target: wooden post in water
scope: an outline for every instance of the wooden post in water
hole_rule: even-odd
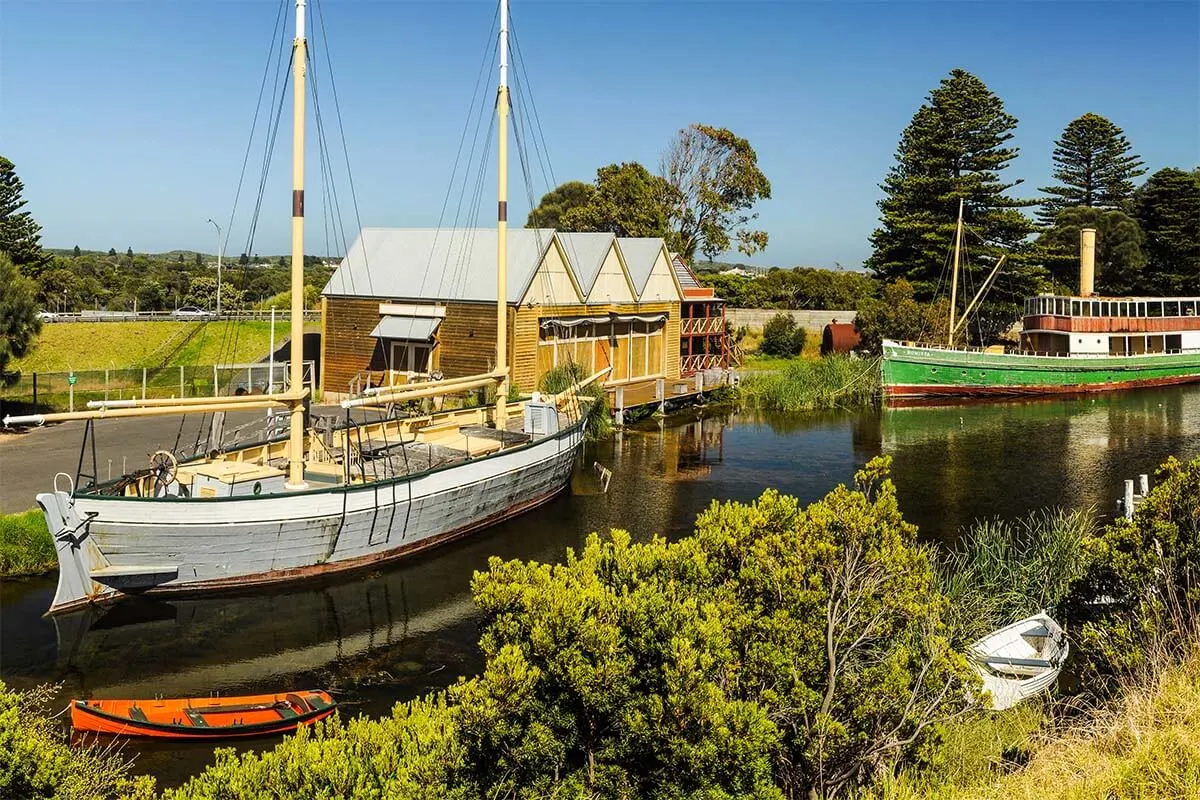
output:
[[[1134,512],[1134,482],[1131,478],[1124,481],[1124,497],[1123,501],[1124,509],[1124,514],[1126,519],[1132,519]]]
[[[1141,474],[1139,477],[1139,494],[1143,499],[1149,494],[1149,480],[1147,474]]]
[[[661,414],[665,413],[665,378],[657,378],[655,387],[656,393],[656,399],[658,402],[658,412]]]
[[[615,390],[615,425],[619,426],[623,426],[624,422],[624,386],[618,386]]]

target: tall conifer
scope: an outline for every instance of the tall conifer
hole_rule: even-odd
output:
[[[1056,145],[1053,157],[1056,168],[1052,176],[1060,184],[1039,189],[1050,196],[1042,202],[1038,215],[1041,222],[1052,225],[1061,210],[1078,206],[1129,210],[1134,191],[1133,180],[1146,172],[1139,156],[1130,152],[1131,145],[1121,129],[1104,117],[1091,113],[1087,113],[1068,124]]]
[[[982,315],[992,319],[991,328],[1005,327],[1004,318],[1017,316],[1022,298],[1035,289],[1042,270],[1027,263],[1025,240],[1035,227],[1020,209],[1035,203],[1009,197],[1007,192],[1022,181],[1004,182],[1000,174],[1018,154],[1018,149],[1008,145],[1018,120],[1004,110],[1003,103],[980,79],[957,68],[933,90],[904,131],[896,153],[896,162],[880,187],[887,193],[879,203],[882,225],[870,237],[875,250],[866,265],[885,281],[905,278],[913,284],[918,299],[931,299],[945,276],[949,253],[952,247],[960,198],[964,201],[965,242],[973,257],[964,266],[963,289],[979,283],[1002,253],[1009,256]]]
[[[1200,292],[1200,170],[1188,171],[1167,167],[1154,173],[1136,193],[1136,216],[1146,236],[1145,248],[1148,261],[1144,274],[1144,286],[1150,292],[1166,295],[1194,295]]]

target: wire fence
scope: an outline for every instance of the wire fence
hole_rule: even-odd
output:
[[[192,311],[175,310],[177,311],[147,312],[121,311],[42,312],[39,316],[44,323],[147,321],[184,321],[199,322],[221,320],[245,321],[250,320],[267,321],[273,319],[271,310],[222,311],[219,315],[206,310]],[[303,311],[303,318],[306,322],[319,321],[321,312],[312,309]],[[274,320],[290,320],[290,310],[275,310]]]
[[[14,414],[17,407],[46,412],[83,410],[89,401],[159,398],[165,399],[239,395],[286,391],[289,387],[289,362],[280,361],[243,364],[92,370],[69,372],[40,372],[21,375],[14,383],[0,386],[0,411]],[[315,391],[314,361],[304,361],[303,366],[304,383]]]

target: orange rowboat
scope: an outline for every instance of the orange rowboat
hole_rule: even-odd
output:
[[[73,700],[71,706],[72,724],[75,730],[113,735],[140,736],[174,739],[213,739],[257,736],[284,733],[326,717],[334,712],[337,704],[326,691],[312,690],[283,694],[228,697],[139,700]]]

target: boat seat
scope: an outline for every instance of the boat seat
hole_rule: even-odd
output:
[[[285,698],[287,702],[292,704],[306,713],[311,710],[310,706],[302,696],[294,693],[288,693]]]
[[[131,706],[128,712],[129,717],[134,720],[140,722],[148,722],[148,719],[142,709],[136,706]]]
[[[281,703],[276,706],[275,709],[282,719],[286,719],[299,717],[299,715],[289,704]]]
[[[1043,659],[1033,659],[997,656],[990,656],[981,658],[983,662],[989,665],[1029,667],[1041,667],[1048,668],[1054,666],[1049,660]]]
[[[326,702],[318,695],[313,695],[308,698],[309,705],[315,710],[319,711],[330,707],[331,704]]]
[[[185,712],[194,727],[208,727],[208,723],[200,712],[193,708],[184,708]]]

